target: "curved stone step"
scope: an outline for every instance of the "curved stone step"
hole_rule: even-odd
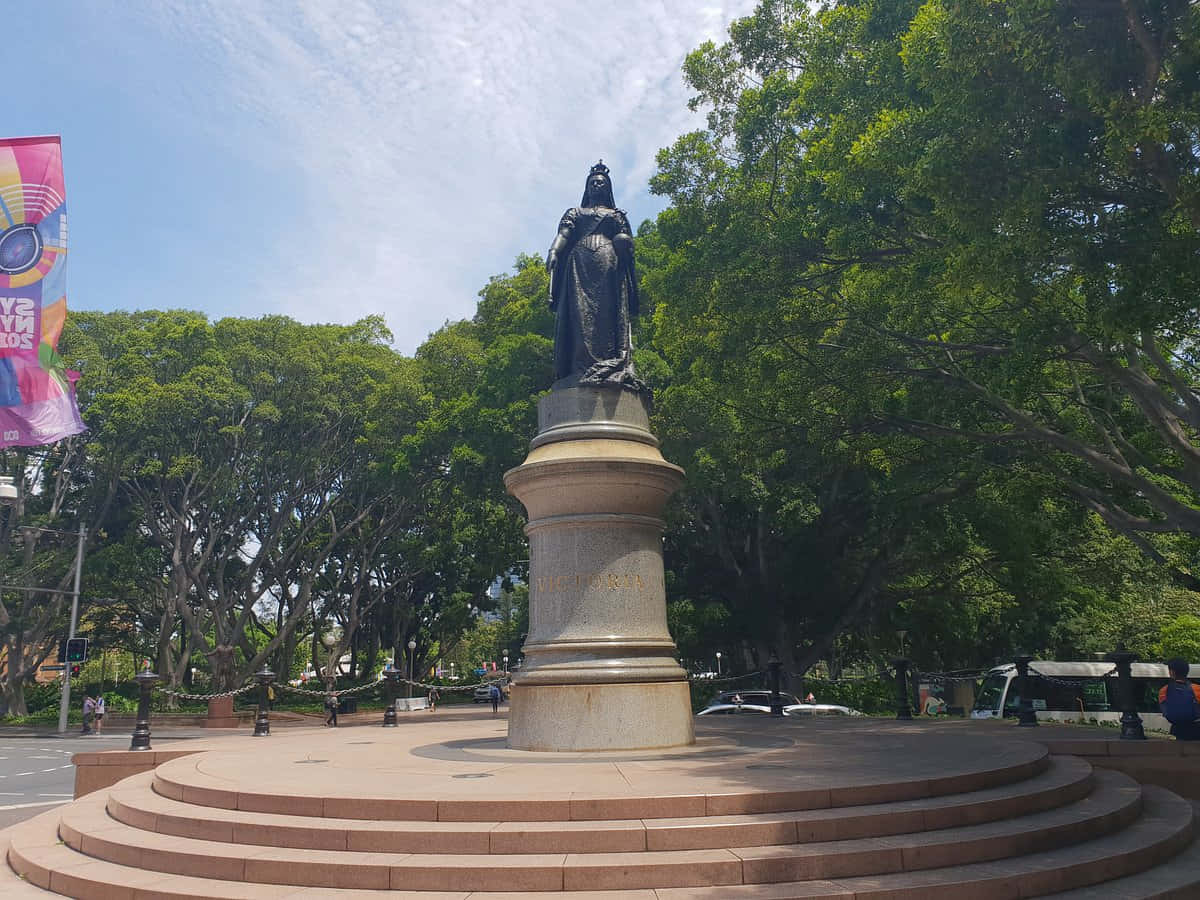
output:
[[[1183,850],[1194,853],[1192,805],[1159,788],[1146,787],[1142,816],[1128,828],[1101,838],[1066,848],[1001,861],[890,875],[784,884],[728,885],[719,887],[575,892],[568,895],[573,900],[720,900],[831,897],[900,900],[928,900],[965,897],[1012,898],[1044,895],[1049,891],[1105,884],[1103,894],[1093,888],[1077,895],[1081,897],[1127,896],[1110,894],[1107,889],[1119,879],[1150,868],[1142,878],[1147,882],[1157,877],[1156,865]],[[211,898],[223,900],[287,897],[291,900],[317,900],[323,898],[383,900],[527,900],[529,891],[472,892],[466,891],[380,891],[251,884],[152,872],[84,857],[57,839],[55,809],[10,829],[14,846],[13,865],[29,876],[29,881],[74,897],[101,900]],[[1129,895],[1141,897],[1194,897],[1194,892]],[[31,897],[49,895],[37,890]]]
[[[0,837],[0,896],[8,900],[47,900],[52,894],[21,877],[7,864],[8,851],[10,842],[7,837]]]
[[[1059,849],[993,862],[962,865],[886,876],[858,877],[820,881],[682,889],[660,889],[656,893],[657,900],[802,900],[832,897],[860,900],[959,900],[965,896],[993,900],[1054,896],[1053,891],[1079,890],[1074,896],[1096,900],[1112,896],[1107,889],[1117,879],[1154,878],[1157,866],[1169,861],[1190,845],[1195,835],[1191,803],[1161,788],[1145,786],[1142,815],[1129,827],[1095,840]],[[503,895],[473,895],[472,900],[502,900]],[[1183,893],[1180,898],[1195,898],[1195,893]]]
[[[818,843],[730,849],[653,851],[635,853],[458,855],[317,850],[251,846],[177,837],[139,830],[107,816],[103,797],[86,798],[63,810],[58,834],[68,846],[86,855],[135,868],[233,881],[354,888],[497,890],[504,888],[538,891],[599,889],[608,890],[773,882],[901,872],[963,862],[997,859],[1098,837],[1124,825],[1137,816],[1141,793],[1136,783],[1117,772],[1097,772],[1095,791],[1074,804],[1016,819],[922,833]]]
[[[107,811],[115,820],[144,830],[184,837],[233,843],[311,849],[425,853],[582,853],[725,848],[801,843],[887,835],[976,824],[1054,808],[1080,799],[1091,790],[1091,766],[1075,757],[1059,757],[1042,773],[1024,781],[969,793],[886,804],[804,812],[666,819],[559,822],[396,822],[254,813],[188,804],[158,795],[151,789],[152,773],[127,779],[108,792]]]
[[[1151,869],[1104,882],[1104,896],[1113,900],[1193,900],[1200,895],[1200,839],[1195,838],[1183,850]],[[1096,897],[1095,887],[1083,887],[1048,895],[1055,900],[1086,900]],[[1200,805],[1193,801],[1194,810]]]
[[[387,797],[339,786],[338,794],[297,791],[294,783],[273,785],[271,790],[255,791],[229,788],[230,780],[208,770],[227,771],[240,761],[238,756],[211,751],[169,761],[155,768],[153,790],[169,798],[196,805],[255,812],[318,817],[404,821],[512,822],[640,819],[749,814],[872,805],[969,792],[1025,780],[1047,769],[1051,756],[1041,745],[1014,742],[998,747],[995,758],[1006,755],[1007,762],[961,761],[962,770],[923,778],[898,774],[891,779],[868,780],[856,776],[843,782],[796,789],[789,786],[800,779],[788,774],[776,775],[771,784],[789,787],[759,786],[751,790],[725,788],[736,780],[713,778],[723,789],[681,793],[631,793],[624,795],[595,795],[538,788],[538,798],[530,798],[527,788],[505,788],[503,780],[490,787],[474,787],[469,796],[448,797],[440,792],[432,777],[426,796],[417,790],[403,796]],[[453,775],[448,771],[436,778],[475,778],[489,773],[466,770]],[[292,763],[323,763],[327,760],[299,759]]]

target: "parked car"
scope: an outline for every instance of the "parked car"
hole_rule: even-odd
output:
[[[724,691],[718,694],[716,699],[711,703],[732,704],[738,703],[770,707],[772,692],[768,690],[757,690],[729,691]],[[780,698],[785,706],[799,704],[800,700],[792,693],[781,691]]]
[[[833,704],[799,703],[783,707],[785,716],[863,716],[863,712],[847,707]]]
[[[497,685],[501,691],[501,700],[507,700],[511,690],[509,685],[498,681],[478,685],[474,688],[472,696],[473,703],[490,703],[490,688],[493,683]]]
[[[744,704],[714,703],[698,712],[697,716],[714,715],[770,715],[771,710],[769,706],[763,706],[755,704]]]
[[[800,716],[860,716],[864,713],[841,705],[808,703],[796,703],[783,706],[783,716],[795,717]],[[712,703],[696,715],[769,715],[771,710],[769,705],[754,704]]]

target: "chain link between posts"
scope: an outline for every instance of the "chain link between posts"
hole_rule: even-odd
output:
[[[249,692],[258,685],[249,684],[236,689],[208,694],[195,694],[178,691],[156,685],[154,689],[161,693],[179,699],[206,702],[214,699],[237,696]]]
[[[688,678],[689,682],[703,685],[729,683],[744,680],[763,675],[763,670],[757,671],[740,675],[711,678],[695,676],[689,673]]]
[[[1068,687],[1076,687],[1099,678],[1107,678],[1117,675],[1117,668],[1115,665],[1108,671],[1095,676],[1089,676],[1085,678],[1062,678],[1051,676],[1036,670],[1031,664],[1028,668],[1029,674],[1045,680],[1052,683]]]

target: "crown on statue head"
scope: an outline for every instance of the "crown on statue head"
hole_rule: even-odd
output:
[[[596,164],[592,166],[589,173],[589,178],[593,175],[600,174],[607,178],[609,177],[609,169],[606,165],[605,166],[601,158]]]

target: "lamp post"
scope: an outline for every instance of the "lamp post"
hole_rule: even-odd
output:
[[[410,701],[412,697],[412,685],[414,669],[414,652],[417,645],[414,639],[410,639],[407,644],[409,660],[409,668],[408,689],[407,694]]]
[[[332,683],[335,678],[335,673],[333,655],[333,648],[336,642],[336,639],[332,632],[328,632],[322,636],[321,640],[327,651],[327,661],[325,675],[325,680],[327,684]]]
[[[717,666],[717,674],[719,678],[721,674],[721,661],[722,655],[721,651],[716,651],[715,655]]]

